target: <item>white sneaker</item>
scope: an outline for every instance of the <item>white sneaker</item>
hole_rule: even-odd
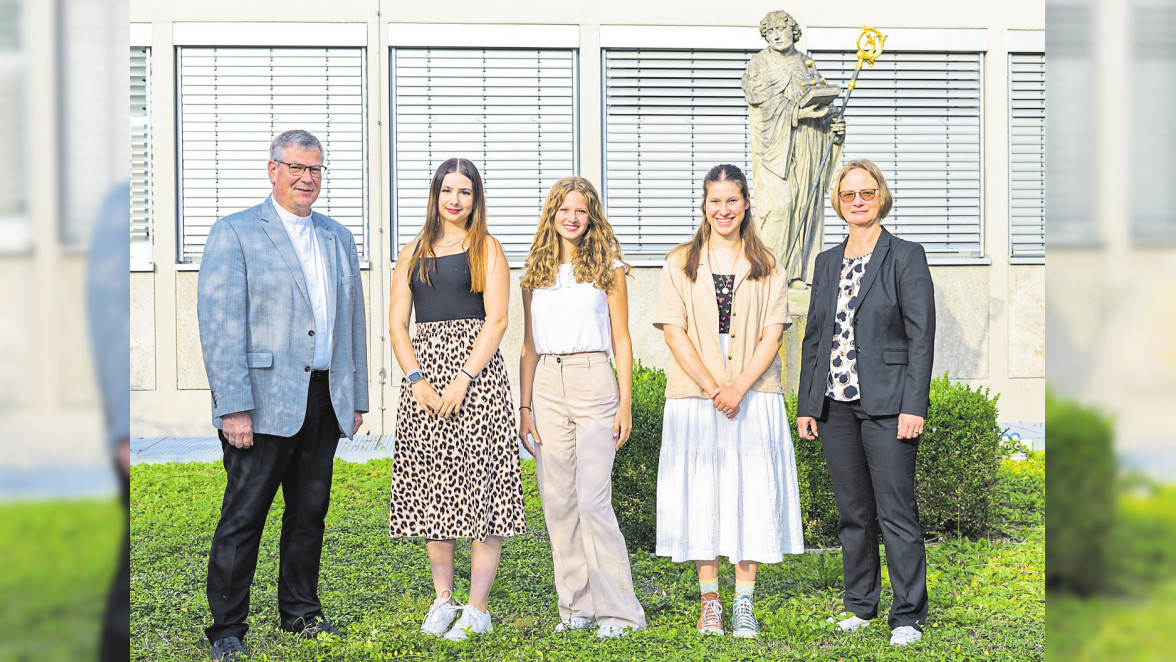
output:
[[[891,645],[903,646],[918,641],[922,638],[922,633],[916,628],[912,626],[901,626],[893,630],[890,642]]]
[[[457,616],[460,606],[451,600],[451,591],[447,590],[442,592],[442,596],[437,598],[433,602],[421,627],[421,632],[439,637],[444,636],[449,629],[450,625]]]
[[[836,622],[838,629],[842,631],[847,632],[869,625],[871,621],[867,619],[862,619],[855,615],[851,615],[850,617]],[[835,623],[834,618],[829,618],[826,622]]]
[[[578,616],[573,616],[564,619],[554,628],[554,632],[561,632],[586,629],[593,625],[588,619]]]
[[[631,632],[634,628],[619,626],[600,626],[596,633],[596,637],[604,639],[609,638],[616,638],[625,636]]]
[[[482,611],[472,605],[461,606],[462,614],[444,638],[450,641],[462,641],[472,634],[481,634],[493,632],[490,614],[486,611]]]

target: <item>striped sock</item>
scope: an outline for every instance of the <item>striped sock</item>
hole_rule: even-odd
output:
[[[700,590],[701,594],[713,593],[717,594],[718,586],[718,578],[716,577],[709,580],[699,580]]]
[[[747,582],[737,579],[736,582],[735,598],[744,597],[750,598],[754,592],[755,584],[754,580]]]

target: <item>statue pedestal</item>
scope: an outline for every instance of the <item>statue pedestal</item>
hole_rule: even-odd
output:
[[[781,377],[786,397],[797,392],[801,362],[801,345],[807,325],[807,315],[809,308],[810,295],[811,289],[788,289],[790,313],[794,323],[785,331],[783,345],[780,352],[782,360],[782,373]]]

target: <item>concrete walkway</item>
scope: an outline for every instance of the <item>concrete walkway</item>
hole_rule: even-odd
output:
[[[156,437],[131,440],[131,464],[154,464],[172,462],[198,462],[219,461],[222,457],[221,443],[217,437]],[[370,459],[393,457],[393,435],[359,435],[352,439],[341,439],[335,456],[348,462],[364,462]]]
[[[216,437],[156,437],[131,440],[131,464],[150,464],[171,462],[218,461],[222,458],[221,444]],[[394,435],[360,435],[352,440],[344,439],[340,441],[336,456],[344,461],[355,462],[364,462],[370,459],[393,457]],[[1010,435],[1018,434],[1023,443],[1029,444],[1034,450],[1044,450],[1044,423],[1007,423],[1001,425]],[[530,455],[520,446],[520,453],[523,459],[530,459]]]
[[[22,468],[0,468],[0,502],[19,499],[90,498],[107,497],[116,493],[117,483],[111,466],[46,466]],[[138,464],[201,462],[220,461],[222,454],[219,439],[211,437],[159,437],[131,439],[131,463]],[[394,442],[393,435],[362,435],[353,440],[341,440],[336,454],[340,459],[351,462],[364,462],[370,459],[392,457]],[[1001,424],[1008,434],[1017,434],[1034,449],[1044,450],[1044,425],[1040,423]],[[1124,466],[1156,469],[1155,455],[1142,458],[1124,457]],[[1161,473],[1161,477],[1176,476],[1176,453],[1169,453],[1168,460],[1163,466],[1167,473]],[[530,455],[519,446],[522,459],[529,459]]]

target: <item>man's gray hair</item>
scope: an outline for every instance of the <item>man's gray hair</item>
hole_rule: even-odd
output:
[[[271,143],[269,155],[270,160],[275,161],[284,160],[286,151],[289,146],[294,145],[307,150],[317,150],[325,162],[325,152],[320,142],[313,134],[301,129],[287,130],[275,137]]]

